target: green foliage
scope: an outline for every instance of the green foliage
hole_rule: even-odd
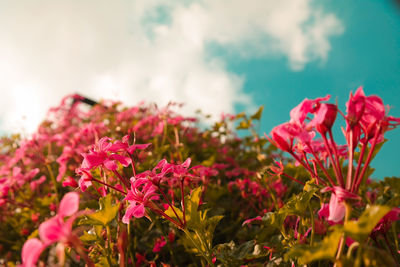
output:
[[[336,229],[327,236],[319,243],[313,246],[299,244],[292,248],[289,252],[284,255],[286,260],[295,258],[298,259],[299,264],[307,264],[317,260],[323,260],[327,259],[330,260],[334,260],[338,246],[340,238],[342,237],[342,232],[338,229]]]
[[[361,215],[358,220],[354,221],[352,220],[345,222],[344,227],[344,232],[351,237],[356,240],[360,242],[364,242],[365,240],[377,224],[377,223],[392,209],[386,206],[371,206],[366,209]]]
[[[87,217],[81,221],[81,224],[85,224],[100,225],[106,226],[110,224],[113,219],[117,216],[120,205],[120,203],[116,204],[112,204],[112,199],[113,199],[111,194],[109,194],[105,197],[103,197],[99,199],[99,210],[91,214],[87,215]]]

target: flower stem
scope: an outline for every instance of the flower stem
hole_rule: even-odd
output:
[[[183,215],[183,226],[187,225],[186,224],[185,207],[184,189],[184,181],[181,177],[180,183],[181,199],[181,204]]]
[[[126,178],[121,176],[119,172],[117,170],[113,170],[113,172],[120,180],[126,187],[129,191],[130,185],[130,181]]]
[[[344,187],[343,175],[342,174],[341,166],[339,158],[339,155],[337,150],[336,141],[335,143],[333,136],[331,128],[328,132],[329,134],[329,136],[332,142],[333,149],[334,155],[335,153],[336,162],[339,174],[339,177],[341,181],[341,185],[342,183]]]
[[[321,134],[322,137],[328,153],[328,155],[332,164],[338,183],[343,187],[342,182],[342,180],[340,178],[341,173],[339,174],[336,163],[333,158],[331,150],[327,139],[325,135],[326,134]]]
[[[127,193],[111,185],[104,182],[93,177],[92,176],[92,180],[93,180],[99,183],[109,187],[125,195],[127,195]]]
[[[180,218],[177,213],[174,207],[174,204],[173,206],[169,199],[161,188],[160,185],[157,185],[157,187],[160,192],[163,196],[165,200],[166,200],[168,205],[170,206],[175,215],[179,221],[179,223],[183,226],[185,225]]]
[[[365,162],[362,170],[357,180],[354,188],[354,192],[357,192],[362,181],[368,166],[372,158],[373,153],[375,149],[377,143],[378,135],[380,131],[380,126],[378,126],[376,130],[376,132],[372,142],[370,150],[367,157],[366,162]]]
[[[348,170],[346,182],[346,189],[349,190],[351,189],[352,183],[352,179],[353,161],[354,152],[353,135],[353,131],[351,128],[349,135],[350,133],[349,147],[349,151]]]
[[[353,179],[351,189],[351,191],[353,191],[355,183],[356,180],[359,174],[360,169],[362,164],[363,159],[367,145],[364,143],[362,143],[362,145],[357,166]]]

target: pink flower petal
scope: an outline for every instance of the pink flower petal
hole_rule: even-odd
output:
[[[77,212],[79,209],[79,194],[75,192],[68,192],[63,198],[60,203],[58,213],[61,217],[70,216]]]
[[[62,218],[58,216],[56,216],[47,220],[40,225],[38,231],[39,229],[39,234],[40,238],[44,243],[47,246],[62,239],[63,235],[62,222]]]
[[[22,261],[22,266],[27,267],[32,267],[36,266],[36,262],[37,262],[41,253],[45,247],[42,242],[38,239],[37,238],[34,238],[27,240],[23,246],[21,255]]]
[[[341,202],[339,200],[334,193],[331,196],[331,197],[329,205],[329,216],[327,220],[336,223],[340,222],[344,217],[346,209],[344,204]]]

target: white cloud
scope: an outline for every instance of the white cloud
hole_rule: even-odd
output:
[[[287,57],[292,70],[301,70],[305,64],[313,60],[325,60],[330,48],[329,37],[343,32],[343,26],[333,14],[327,13],[306,0],[289,0],[281,1],[251,0],[244,2],[239,0],[169,1],[153,1],[149,0],[133,1],[118,0],[112,1],[89,0],[53,1],[39,0],[38,1],[0,1],[0,119],[0,128],[7,131],[20,131],[21,127],[32,132],[49,107],[58,103],[62,96],[74,92],[79,92],[95,99],[103,98],[120,99],[127,104],[135,104],[141,100],[156,101],[163,104],[173,100],[186,103],[186,111],[201,108],[208,113],[233,112],[234,104],[240,102],[248,106],[252,106],[252,100],[242,90],[244,78],[228,71],[222,58],[208,53],[206,45],[213,43],[241,57],[259,57],[277,53]]]

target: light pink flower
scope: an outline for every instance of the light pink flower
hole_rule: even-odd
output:
[[[332,186],[334,187],[327,187],[320,191],[325,192],[332,191],[330,201],[328,206],[329,210],[327,220],[336,223],[340,222],[344,217],[346,210],[345,204],[343,202],[344,200],[349,199],[360,199],[360,198],[357,194],[352,193],[347,190],[337,186]],[[326,210],[326,206],[322,206],[325,207],[325,209],[320,208],[322,209],[318,212],[320,216],[326,215]]]
[[[79,208],[79,195],[75,192],[70,192],[65,195],[61,201],[56,215],[42,223],[39,227],[39,235],[41,240],[35,238],[27,240],[24,245],[22,251],[22,258],[23,266],[26,267],[35,266],[36,263],[41,253],[45,248],[53,243],[58,242],[67,243],[71,235],[73,222],[79,214],[77,212]],[[64,218],[69,216],[69,218],[64,222]]]
[[[21,267],[32,267],[36,266],[36,263],[38,260],[42,251],[43,251],[45,247],[42,242],[38,239],[37,238],[33,238],[28,240],[27,240],[23,246],[21,256],[22,260],[22,264]]]

